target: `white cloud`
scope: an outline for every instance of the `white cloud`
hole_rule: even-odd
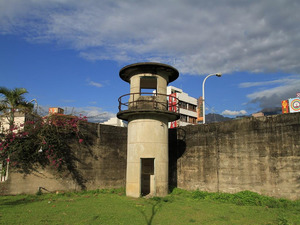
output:
[[[226,110],[222,112],[222,115],[236,116],[241,115],[246,115],[247,113],[248,112],[244,110],[236,111]]]
[[[299,24],[300,18],[300,2],[296,0],[234,1],[216,1],[210,2],[206,0],[173,1],[169,0],[138,1],[132,0],[128,1],[90,0],[81,1],[71,0],[46,0],[42,1],[32,0],[12,0],[8,1],[0,0],[0,34],[20,34],[26,36],[27,40],[34,42],[56,42],[74,49],[83,57],[89,60],[100,60],[107,59],[125,63],[158,59],[162,62],[173,64],[175,58],[177,63],[173,65],[183,73],[198,74],[206,74],[216,71],[227,73],[238,71],[262,72],[283,71],[287,73],[300,73],[300,65],[298,61],[300,54],[299,48],[300,42]]]
[[[92,81],[88,81],[88,84],[91,86],[98,87],[99,88],[104,86],[100,83]]]
[[[241,84],[240,86],[243,87],[266,86],[263,90],[260,90],[252,93],[246,96],[250,99],[250,103],[258,103],[261,108],[268,108],[278,106],[278,108],[281,104],[281,101],[290,98],[296,97],[296,93],[300,91],[300,75],[295,75],[297,76],[289,76],[285,78],[271,81],[267,82],[255,82],[251,83],[251,82]],[[269,84],[270,85],[275,85],[273,84],[278,84],[274,87],[268,87]]]
[[[260,82],[245,82],[240,84],[239,87],[242,88],[256,87],[261,86],[279,85],[284,85],[289,84],[293,85],[294,83],[299,81],[300,80],[300,76],[298,75],[290,75],[292,76],[287,76],[283,78],[275,80]]]
[[[82,116],[86,116],[89,122],[100,123],[100,122],[104,122],[108,120],[113,117],[116,117],[116,114],[111,112],[106,111],[99,107],[92,106],[84,107],[77,107],[61,106],[60,108],[64,109],[64,113],[73,115],[80,116],[80,113]],[[48,114],[48,110],[50,106],[39,106],[38,113],[43,116],[44,116]]]
[[[247,88],[251,87],[264,86],[276,84],[278,84],[282,83],[282,80],[274,80],[274,81],[258,82],[245,82],[240,84],[239,87],[242,88]]]
[[[115,113],[104,111],[102,108],[93,106],[88,106],[90,107],[64,107],[68,110],[65,110],[70,113],[75,115],[79,115],[82,114],[83,116],[87,116],[88,121],[97,123],[106,121],[113,117],[117,116],[116,115]]]

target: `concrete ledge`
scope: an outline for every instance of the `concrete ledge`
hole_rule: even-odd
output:
[[[158,110],[150,109],[134,109],[132,110],[124,110],[118,113],[117,116],[120,120],[121,119],[128,121],[129,117],[137,115],[145,116],[150,115],[151,118],[154,114],[164,116],[168,118],[168,122],[174,121],[180,118],[180,117],[179,113],[172,112],[167,110],[162,110],[156,109]]]

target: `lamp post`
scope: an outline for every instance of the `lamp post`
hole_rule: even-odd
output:
[[[205,91],[204,89],[205,83],[208,77],[215,76],[220,77],[223,75],[220,73],[213,73],[215,74],[211,74],[205,77],[205,78],[202,85],[202,95],[203,107],[203,111],[202,109],[203,113],[203,124],[205,124]]]
[[[36,112],[37,114],[38,107],[38,103],[36,99],[33,99],[27,103],[30,103],[34,101],[36,105]]]

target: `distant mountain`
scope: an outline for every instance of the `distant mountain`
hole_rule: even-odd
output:
[[[219,114],[210,113],[206,115],[206,123],[220,122],[225,121],[236,119],[240,119],[244,117],[248,117],[252,115],[244,116],[236,116],[236,118],[233,118],[225,117]],[[263,112],[265,116],[275,115],[283,113],[281,111],[281,107],[274,107],[272,108],[265,108],[260,111],[261,112]]]
[[[219,114],[218,114],[211,113],[207,114],[205,118],[206,122],[207,123],[220,122],[225,121],[232,120],[232,118],[226,117],[223,116]]]

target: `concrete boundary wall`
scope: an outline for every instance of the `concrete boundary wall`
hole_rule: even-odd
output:
[[[196,190],[228,192],[232,193],[244,190],[248,190],[271,196],[293,199],[300,199],[300,113],[295,113],[268,117],[252,118],[202,125],[188,126],[169,130],[169,179],[170,185],[189,190]],[[7,181],[0,184],[0,194],[36,193],[40,186],[50,191],[63,190],[67,191],[83,189],[112,188],[125,187],[127,148],[127,128],[116,127],[106,125],[88,124],[81,129],[86,138],[83,145],[74,144],[73,148],[78,159],[76,163],[77,177],[70,173],[58,174],[50,168],[41,169],[34,173],[26,176],[22,174],[11,172]]]
[[[85,189],[90,190],[95,189],[114,188],[125,187],[127,143],[127,128],[119,127],[89,123],[80,127],[80,131],[84,136],[84,141],[80,146],[78,143],[78,139],[70,140],[72,147],[78,160],[75,163],[75,170],[71,171],[67,171],[59,175],[55,170],[50,167],[43,169],[39,169],[34,173],[27,175],[22,174],[11,171],[7,181],[0,183],[0,194],[5,195],[7,194],[36,193],[41,186],[43,192],[67,191],[75,191]]]
[[[170,155],[173,155],[170,165],[170,177],[171,185],[184,189],[191,190],[199,190],[215,192],[219,191],[232,193],[244,190],[248,190],[271,196],[293,199],[300,199],[300,113],[293,114],[289,114],[257,118],[252,117],[239,120],[203,125],[182,127],[175,130],[170,130]]]

